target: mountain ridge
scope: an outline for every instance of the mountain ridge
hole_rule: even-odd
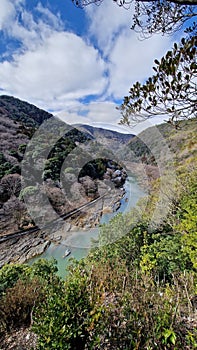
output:
[[[116,145],[121,144],[120,140],[127,142],[127,136],[111,131],[102,129],[96,130],[89,126],[94,135],[79,128],[70,127],[68,132],[57,140],[54,137],[54,144],[51,140],[55,131],[49,122],[49,131],[45,128],[41,129],[39,133],[35,133],[43,122],[43,121],[53,119],[53,115],[29,103],[10,96],[0,96],[0,131],[1,135],[0,152],[0,217],[1,221],[0,234],[8,232],[16,231],[27,226],[27,224],[32,224],[31,219],[27,214],[23,201],[24,195],[31,196],[37,185],[35,184],[41,183],[38,191],[45,191],[56,212],[61,214],[83,204],[92,197],[97,196],[102,187],[100,182],[100,190],[98,190],[97,179],[102,180],[108,164],[108,160],[111,154],[109,150],[116,151]],[[42,152],[49,146],[49,138],[50,136],[51,146],[50,152],[45,155],[44,162],[44,168],[39,176],[39,161],[42,160]],[[92,149],[91,139],[95,147],[94,154],[95,162],[85,168],[85,163],[89,161],[88,156]],[[21,164],[23,164],[23,183],[25,183],[25,188],[21,189]],[[122,184],[122,176],[114,180],[114,184]],[[57,133],[64,123],[61,120],[60,126],[57,121]],[[33,136],[32,147],[26,147]],[[118,164],[114,164],[114,171],[121,168]],[[100,154],[101,148],[106,156],[101,158]],[[101,133],[105,134],[102,139],[101,143]],[[24,159],[24,153],[26,163],[22,162]],[[24,180],[24,167],[25,169],[25,181]],[[83,178],[79,180],[79,175]],[[67,187],[65,192],[64,185]],[[85,169],[82,173],[79,171]],[[112,174],[108,177],[111,179]],[[41,175],[40,182],[38,181]],[[84,163],[81,162],[82,158]]]
[[[127,143],[135,136],[134,134],[126,133],[122,133],[118,131],[107,129],[106,129],[103,127],[96,127],[91,125],[85,124],[73,124],[73,126],[82,131],[85,133],[88,133],[92,139],[95,138],[99,138],[101,134],[103,136],[104,136],[109,139],[113,138],[122,143]]]
[[[34,127],[38,127],[43,121],[48,119],[52,117],[53,115],[45,110],[41,109],[30,103],[19,99],[13,96],[4,95],[0,95],[0,116],[8,117],[17,122],[21,122],[25,124],[25,126]]]

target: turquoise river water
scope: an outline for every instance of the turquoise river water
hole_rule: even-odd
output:
[[[69,231],[69,238],[57,244],[52,243],[46,251],[38,257],[34,258],[29,261],[30,264],[37,260],[40,258],[50,259],[52,256],[57,260],[58,272],[59,276],[65,277],[66,273],[66,268],[70,263],[70,258],[74,258],[79,260],[87,255],[91,245],[92,239],[97,239],[99,230],[96,227],[95,229],[83,230],[75,232]],[[139,199],[145,196],[145,192],[143,190],[138,184],[136,178],[130,176],[126,181],[124,187],[126,191],[125,195],[121,200],[121,206],[116,212],[104,214],[101,219],[100,224],[109,222],[111,218],[121,212],[125,213],[135,206]],[[64,253],[67,248],[72,252],[68,257],[64,258]]]

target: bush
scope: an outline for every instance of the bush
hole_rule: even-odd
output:
[[[71,277],[66,283],[64,287],[58,283],[55,287],[46,289],[46,300],[37,309],[34,321],[33,330],[39,335],[38,348],[40,350],[50,350],[54,349],[57,350],[61,349],[68,350],[70,349],[75,350],[83,350],[87,341],[88,333],[88,327],[91,308],[91,305],[87,289],[87,278],[86,274],[81,274],[75,270],[75,276]]]
[[[36,305],[39,300],[44,297],[41,282],[36,278],[29,280],[21,280],[19,279],[13,287],[7,289],[5,295],[3,295],[0,301],[0,332],[10,331],[14,328],[18,328],[22,326],[28,327],[32,322],[32,313],[33,309]]]
[[[19,197],[20,200],[23,199],[27,198],[35,194],[36,194],[36,193],[38,190],[39,189],[35,186],[28,186],[21,190]]]
[[[32,322],[34,309],[41,303],[44,302],[46,290],[52,288],[52,286],[61,285],[61,280],[56,276],[57,268],[55,260],[47,261],[49,260],[40,259],[31,266],[24,264],[12,264],[4,265],[0,272],[0,332],[2,335],[7,331],[23,326],[29,326]]]

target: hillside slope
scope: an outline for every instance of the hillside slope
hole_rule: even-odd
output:
[[[102,129],[94,130],[90,127],[92,134],[83,128],[79,129],[69,126],[57,119],[53,118],[52,114],[38,108],[33,105],[10,96],[0,96],[0,132],[1,136],[0,149],[0,216],[1,222],[0,231],[0,235],[26,228],[34,223],[26,210],[24,198],[30,196],[35,192],[37,187],[37,192],[46,194],[56,213],[59,215],[69,211],[85,203],[91,199],[96,198],[99,194],[106,190],[107,186],[97,182],[97,179],[102,180],[107,169],[112,165],[112,169],[108,173],[107,178],[112,181],[112,176],[115,170],[119,169],[119,176],[113,178],[114,183],[116,187],[121,186],[125,180],[125,174],[121,173],[121,166],[115,163],[111,164],[106,157],[102,160],[102,152],[109,157],[109,153],[113,156],[111,149],[116,151],[117,145],[121,142],[127,142],[128,136]],[[61,137],[59,137],[59,131],[63,125],[69,130]],[[25,188],[21,189],[21,163],[23,167],[23,181]],[[47,215],[47,208],[44,214],[44,206],[39,214],[44,219]],[[44,128],[39,128],[45,120],[50,122]],[[41,175],[39,166],[44,160],[44,168]],[[92,164],[87,165],[85,164],[93,158]],[[40,201],[38,196],[37,200],[38,207]],[[59,138],[55,139],[56,131]],[[98,184],[101,188],[99,193]],[[38,134],[34,132],[39,129]],[[93,143],[94,151],[91,149]],[[109,148],[108,140],[111,143]],[[47,147],[50,147],[46,154]]]
[[[196,145],[197,123],[197,119],[193,119],[181,122],[179,129],[175,129],[170,125],[166,123],[161,124],[147,129],[142,132],[136,137],[131,140],[128,145],[129,147],[140,160],[148,164],[155,164],[155,158],[160,159],[161,153],[162,142],[165,141],[169,149],[172,153],[176,154],[180,161],[187,158],[190,158],[195,151],[196,153]]]
[[[64,349],[125,350],[138,349],[167,350],[195,350],[197,345],[197,209],[196,205],[197,195],[196,171],[197,167],[196,130],[196,119],[182,124],[182,129],[177,131],[164,125],[159,127],[165,134],[165,139],[174,156],[168,160],[161,152],[156,155],[157,162],[164,160],[166,172],[153,182],[152,191],[147,202],[145,197],[131,212],[114,217],[108,224],[100,226],[98,247],[93,247],[88,256],[80,261],[73,261],[65,281],[61,281],[56,274],[57,270],[55,261],[40,260],[32,265],[5,265],[0,271],[1,290],[4,296],[1,300],[0,309],[2,317],[0,321],[0,334],[3,347],[14,342],[20,347],[24,340],[22,336],[16,340],[15,328],[20,328],[20,333],[26,334],[23,328],[29,327],[29,336],[30,346],[43,350]],[[158,225],[151,225],[155,208],[158,205],[162,179],[175,176],[176,180],[174,188],[165,188],[164,195],[169,196],[170,205],[168,213]],[[139,156],[139,161],[152,162],[149,150],[143,144],[140,152],[139,138],[131,141]],[[151,129],[144,131],[141,140],[147,138],[147,145],[152,139],[152,145],[159,151],[160,140]],[[160,210],[165,211],[165,203],[160,202]],[[176,172],[171,173],[172,164]]]
[[[0,116],[3,117],[7,117],[14,121],[20,122],[25,126],[33,127],[37,127],[42,124],[43,121],[48,119],[52,117],[52,114],[49,113],[27,102],[21,100],[12,96],[1,95],[0,98]]]
[[[26,148],[34,134],[43,122],[48,120],[53,117],[52,114],[40,109],[33,105],[10,96],[0,96],[0,135],[1,137],[0,148],[0,219],[1,219],[0,234],[4,234],[15,231],[25,227],[33,223],[27,212],[23,199],[20,195],[21,189],[21,166],[25,153],[26,158],[29,162],[29,171],[26,175],[29,184],[35,184],[37,180],[33,177],[36,175],[36,170],[33,166],[35,156],[38,151],[41,144],[43,149],[49,144],[47,131],[40,140],[36,141],[32,149],[26,152]],[[60,170],[65,156],[76,146],[74,142],[83,142],[88,139],[83,133],[73,128],[69,128],[71,129],[67,135],[54,144],[48,157],[44,178],[51,180],[50,186],[47,187],[48,195],[56,210],[64,211],[66,206],[67,210],[73,207],[72,203],[69,203],[68,199],[64,197],[61,191],[57,186],[57,182]]]

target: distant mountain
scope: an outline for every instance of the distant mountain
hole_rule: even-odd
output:
[[[95,139],[101,142],[105,141],[105,144],[110,143],[111,141],[120,143],[121,144],[126,144],[136,135],[130,134],[126,134],[115,131],[102,128],[98,127],[94,127],[89,125],[81,124],[74,124],[73,126],[77,128],[77,129],[81,131],[92,139]]]

